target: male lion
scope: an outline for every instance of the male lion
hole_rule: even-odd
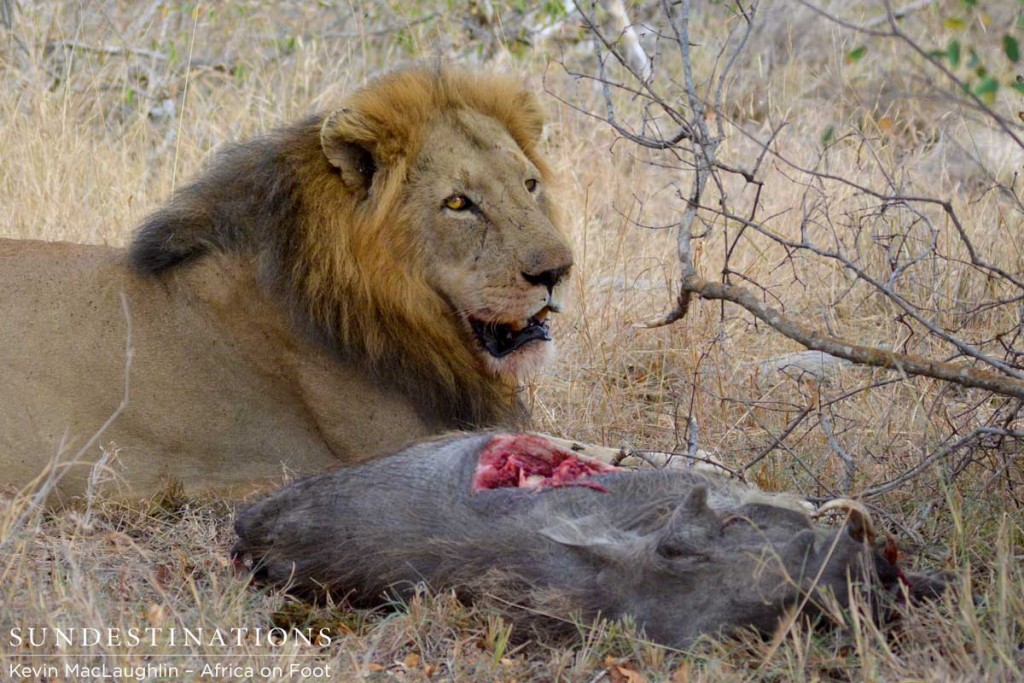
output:
[[[144,222],[127,252],[107,247],[0,240],[0,365],[3,369],[0,421],[0,483],[23,490],[56,473],[60,499],[86,492],[92,471],[109,471],[131,496],[149,496],[175,479],[188,491],[237,495],[288,470],[303,474],[368,457],[449,428],[520,423],[524,412],[513,392],[524,374],[542,365],[552,352],[546,317],[561,306],[560,292],[572,265],[571,251],[555,220],[547,168],[537,152],[544,117],[534,96],[509,78],[418,65],[384,75],[348,97],[342,108],[221,151],[202,174]],[[88,441],[116,410],[124,395],[126,370],[129,401],[95,443]],[[106,452],[103,469],[90,467]]]

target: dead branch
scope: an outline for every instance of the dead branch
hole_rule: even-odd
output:
[[[766,305],[751,292],[738,286],[707,281],[691,273],[683,277],[683,290],[697,294],[702,299],[727,301],[739,305],[780,333],[810,349],[819,351],[863,365],[888,369],[907,375],[919,375],[947,381],[967,387],[983,389],[1024,400],[1024,381],[981,370],[970,366],[939,361],[912,354],[900,353],[885,349],[855,344],[842,339],[821,333]]]

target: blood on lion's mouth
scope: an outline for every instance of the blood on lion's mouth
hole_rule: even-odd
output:
[[[525,324],[487,322],[472,318],[468,319],[474,333],[481,345],[487,353],[496,358],[503,358],[533,341],[551,341],[545,308],[542,312],[528,319]]]

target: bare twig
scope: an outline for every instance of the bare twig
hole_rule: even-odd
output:
[[[888,492],[915,478],[928,469],[937,462],[969,444],[982,436],[989,435],[996,435],[1009,436],[1018,440],[1024,440],[1024,432],[1000,429],[991,427],[978,427],[954,442],[935,451],[917,465],[898,476],[880,484],[865,489],[855,496],[860,499],[871,498]]]
[[[924,9],[932,5],[934,0],[917,0],[902,7],[894,9],[886,13],[865,21],[864,26],[868,28],[886,23],[890,21],[890,17],[897,20],[902,19],[917,11]]]
[[[630,61],[617,50],[613,41],[609,40],[591,15],[581,6],[577,0],[573,0],[575,7],[582,17],[584,25],[599,40],[594,44],[595,56],[599,66],[599,76],[597,80],[600,82],[605,103],[605,121],[621,135],[636,144],[653,149],[668,149],[683,141],[692,139],[694,134],[690,126],[670,107],[662,106],[662,109],[680,126],[676,132],[667,136],[661,135],[654,137],[635,132],[618,123],[611,93],[611,83],[605,75],[605,54],[610,54],[627,70],[640,85],[640,91],[636,94],[642,94],[655,102],[663,103],[662,98],[649,86],[649,78],[645,78],[642,72],[638,72]]]
[[[697,91],[693,76],[689,32],[691,7],[689,0],[682,0],[674,13],[668,0],[662,0],[665,13],[673,17],[672,26],[677,38],[684,71],[684,86],[687,99],[693,114],[690,126],[696,135],[691,139],[696,143],[695,158],[695,179],[678,227],[677,242],[677,256],[683,270],[683,280],[694,273],[692,246],[692,227],[701,205],[701,199],[711,173],[716,166],[716,152],[720,140],[711,136],[707,126],[703,102]],[[682,287],[676,301],[676,305],[667,313],[659,317],[636,325],[640,328],[653,328],[673,323],[686,315],[690,301],[690,293],[686,287]]]
[[[819,412],[819,422],[830,446],[832,450],[842,461],[844,465],[845,473],[842,487],[845,494],[849,494],[852,484],[857,465],[856,459],[845,450],[839,443],[834,434],[830,420],[825,412]]]
[[[742,472],[729,467],[723,464],[716,459],[706,455],[701,455],[702,451],[698,451],[698,455],[692,456],[688,453],[655,451],[638,449],[623,449],[621,458],[617,464],[623,462],[629,458],[634,458],[656,468],[664,468],[669,466],[673,459],[684,459],[692,463],[707,465],[712,470],[724,472],[735,478],[743,480]]]
[[[762,224],[728,212],[725,217],[757,231],[779,244],[795,251],[805,250],[823,258],[839,262],[846,270],[884,294],[890,300],[902,308],[905,313],[937,337],[953,345],[959,352],[989,365],[1017,379],[1024,380],[1024,374],[1002,361],[981,352],[955,335],[948,332],[924,316],[905,298],[863,268],[859,267],[852,258],[845,255],[839,250],[824,249],[813,245],[804,234],[801,241],[789,240],[765,228]],[[910,200],[910,198],[892,198],[898,200]],[[684,280],[687,276],[684,265]],[[704,298],[724,298],[708,296]],[[696,280],[701,279],[693,275]],[[683,290],[687,288],[684,283]]]
[[[777,331],[810,349],[816,350],[863,365],[889,369],[908,375],[921,375],[952,382],[961,386],[984,389],[1008,396],[1024,399],[1024,381],[963,365],[934,360],[916,355],[856,344],[828,335],[822,334],[766,305],[749,291],[738,286],[712,282],[691,275],[684,279],[683,288],[706,299],[728,301],[739,305]]]
[[[779,435],[773,439],[769,445],[764,448],[748,462],[744,466],[741,471],[744,474],[752,467],[763,459],[782,444],[786,439],[800,424],[804,420],[814,407],[814,403],[810,403],[793,418]]]

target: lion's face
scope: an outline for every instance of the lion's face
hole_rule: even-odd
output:
[[[473,110],[448,111],[431,122],[410,171],[404,198],[431,286],[450,304],[469,340],[492,373],[520,376],[544,363],[553,353],[547,314],[561,310],[567,277],[573,262],[570,248],[552,220],[549,190],[540,172],[499,122]]]
[[[331,257],[335,281],[352,281],[342,296],[328,300],[350,314],[338,318],[357,322],[365,349],[392,365],[400,363],[421,379],[433,379],[488,411],[511,398],[513,386],[554,354],[546,316],[560,309],[572,261],[571,250],[555,223],[546,167],[537,150],[545,119],[535,96],[511,78],[452,69],[429,70],[414,68],[391,72],[351,95],[342,107],[323,118],[320,139],[323,154],[338,174],[322,176],[325,196],[347,203],[350,213],[343,229],[331,230],[326,219],[312,225],[325,226],[309,260]],[[348,321],[341,332],[348,335],[355,326]],[[326,203],[320,213],[331,215]],[[388,352],[388,344],[402,353]]]

